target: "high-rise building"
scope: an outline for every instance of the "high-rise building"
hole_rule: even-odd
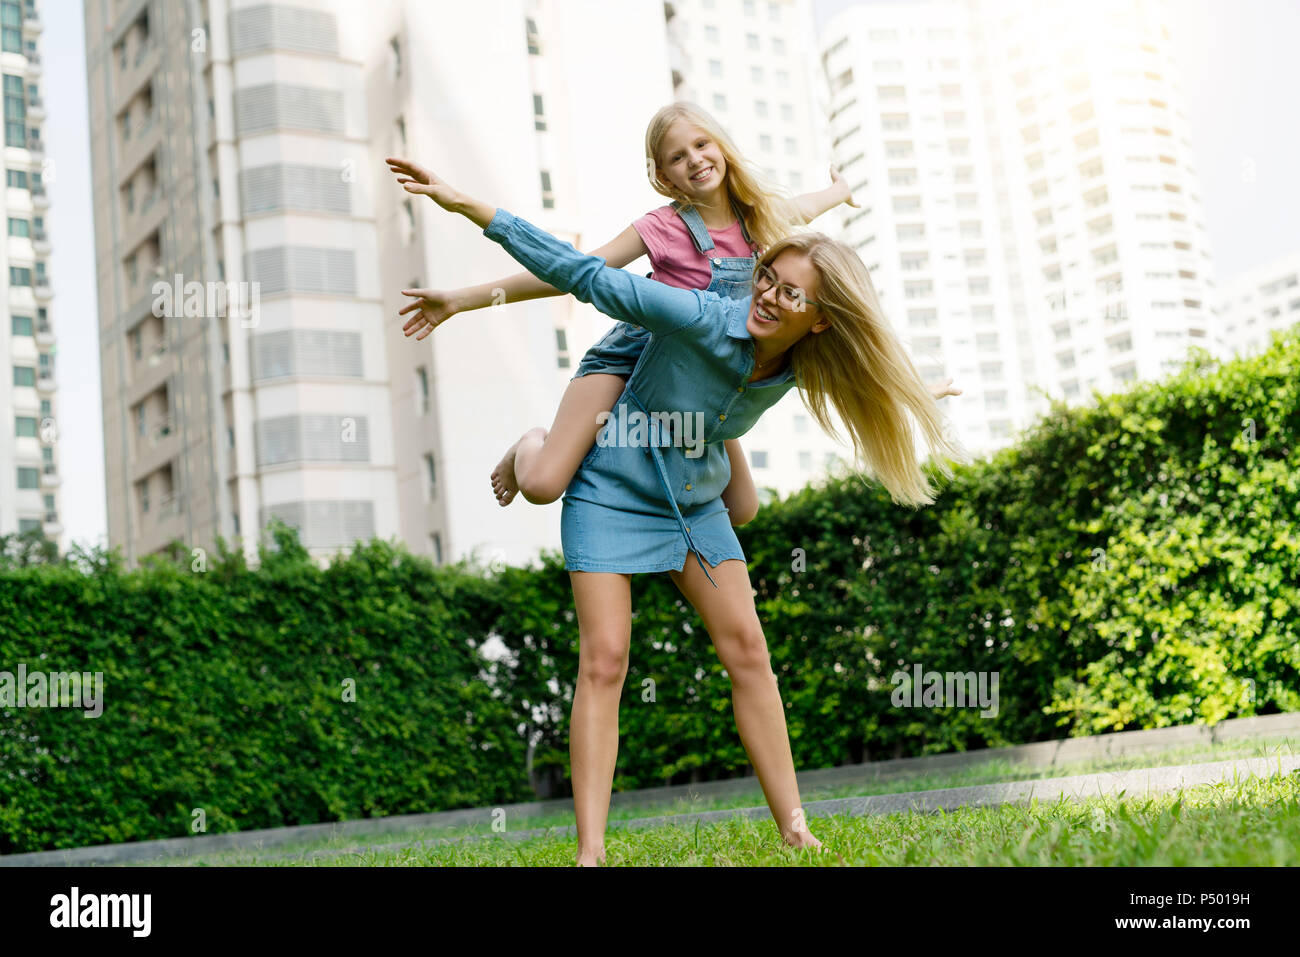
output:
[[[1110,0],[1089,4],[1041,4],[1009,0],[969,0],[971,38],[992,140],[1000,217],[1010,223],[1014,241],[1013,303],[1020,337],[1032,345],[1032,361],[1024,365],[1031,407],[1042,410],[1041,392],[1070,401],[1124,388],[1128,382],[1161,378],[1182,365],[1190,345],[1210,346],[1213,334],[1214,270],[1174,47],[1178,5],[1161,0]]]
[[[1226,355],[1252,355],[1268,347],[1272,333],[1289,329],[1300,322],[1300,249],[1253,268],[1237,278],[1222,284],[1219,302],[1219,333],[1216,352]]]
[[[1004,444],[1046,409],[1048,397],[1075,401],[1139,378],[1157,378],[1180,366],[1190,344],[1211,342],[1213,270],[1172,46],[1173,9],[1159,0],[1047,5],[1005,0],[930,3],[876,4],[844,11],[829,20],[820,38],[836,156],[868,199],[863,210],[844,217],[844,236],[868,263],[886,306],[927,379],[952,376],[964,395],[952,402],[954,424],[967,446],[986,451]]]
[[[60,464],[57,457],[58,413],[55,359],[56,339],[51,313],[52,291],[48,266],[51,243],[45,220],[50,203],[45,184],[46,159],[42,128],[45,112],[40,86],[42,66],[38,45],[43,23],[35,0],[0,0],[0,70],[3,74],[7,227],[6,259],[8,282],[0,347],[0,369],[4,369],[0,397],[0,534],[38,530],[58,543],[62,536],[59,502]]]
[[[577,357],[611,322],[568,296],[461,314],[421,342],[402,336],[404,287],[450,289],[489,281],[521,268],[470,225],[403,191],[383,162],[390,154],[413,158],[469,193],[497,203],[590,250],[654,204],[641,157],[645,121],[671,95],[662,4],[649,0],[618,4],[506,0],[478,3],[206,0],[85,3],[110,541],[133,561],[178,539],[189,549],[240,536],[251,560],[259,530],[274,516],[296,525],[307,548],[321,557],[358,539],[395,537],[440,562],[472,554],[518,563],[559,545],[559,508],[498,507],[487,476],[507,446],[528,426],[549,424]],[[641,39],[634,46],[608,41],[628,33]]]
[[[823,30],[821,63],[829,92],[829,117],[836,157],[862,207],[840,212],[840,237],[857,251],[870,271],[884,310],[928,383],[951,377],[963,395],[943,400],[943,407],[962,443],[973,449],[1004,444],[1027,419],[1021,373],[1020,344],[1016,336],[993,169],[964,8],[946,4],[892,4],[850,8],[830,19]]]

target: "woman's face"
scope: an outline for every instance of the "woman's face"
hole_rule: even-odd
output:
[[[761,293],[756,286],[746,327],[755,341],[763,341],[783,352],[805,335],[819,333],[830,326],[821,306],[811,304],[820,297],[819,273],[807,254],[788,248],[767,266],[776,281]]]
[[[661,181],[665,181],[692,200],[703,200],[713,195],[725,183],[726,163],[720,148],[711,136],[685,119],[679,118],[670,125],[659,145],[657,174]]]

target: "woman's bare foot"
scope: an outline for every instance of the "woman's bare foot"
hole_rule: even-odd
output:
[[[606,859],[604,847],[585,853],[580,853],[576,861],[576,866],[582,867],[587,866],[600,866],[605,865]]]
[[[518,485],[514,467],[516,450],[519,444],[518,439],[506,452],[491,474],[491,482],[494,494],[500,505],[504,507],[510,503],[518,492]]]

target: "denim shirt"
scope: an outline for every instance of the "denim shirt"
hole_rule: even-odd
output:
[[[649,329],[651,338],[601,434],[564,494],[619,509],[665,515],[676,520],[690,545],[690,516],[720,510],[720,497],[730,478],[730,464],[723,442],[743,435],[796,383],[792,369],[749,383],[755,362],[755,344],[746,327],[751,300],[724,297],[712,292],[677,288],[605,265],[604,259],[584,253],[500,208],[484,232],[531,273],[607,315]],[[621,432],[635,438],[635,430],[620,427],[620,415],[632,422],[634,410],[646,416],[679,414],[668,428],[649,427],[649,441],[636,446],[619,444]],[[704,434],[678,434],[677,421],[701,424]]]

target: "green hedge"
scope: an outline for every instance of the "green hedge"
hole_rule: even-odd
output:
[[[1016,446],[959,470],[933,507],[914,511],[895,506],[880,487],[842,476],[768,506],[741,532],[799,769],[1300,709],[1300,395],[1300,335],[1292,330],[1261,356],[1219,365],[1200,352],[1178,376],[1070,410],[1058,403]],[[187,835],[195,808],[204,809],[209,832],[507,803],[532,797],[526,766],[567,790],[568,720],[577,668],[577,629],[568,580],[558,556],[489,576],[465,566],[437,568],[391,543],[372,541],[320,570],[289,531],[277,526],[256,572],[224,548],[197,572],[187,551],[128,573],[115,554],[77,554],[55,562],[44,548],[0,546],[0,669],[104,671],[105,711],[95,720],[62,708],[0,709],[0,853]],[[622,704],[617,789],[752,774],[732,716],[729,684],[703,628],[665,575],[635,577],[632,656]],[[899,709],[891,703],[892,674],[918,663],[927,671],[998,672],[999,712],[984,719],[976,708]],[[343,681],[355,679],[356,702],[343,701]]]
[[[494,585],[458,570],[437,569],[383,542],[371,542],[324,571],[310,560],[292,532],[276,531],[277,548],[264,549],[261,572],[249,573],[240,553],[216,555],[204,573],[164,562],[127,574],[114,559],[98,561],[87,575],[72,564],[28,567],[0,576],[0,669],[104,672],[104,713],[95,719],[69,708],[0,708],[0,851],[11,852],[190,835],[195,808],[205,812],[207,832],[242,830],[523,800],[532,796],[520,774],[525,750],[506,708],[485,685],[475,648],[490,627],[493,603],[477,599]],[[356,693],[344,700],[349,678]]]

